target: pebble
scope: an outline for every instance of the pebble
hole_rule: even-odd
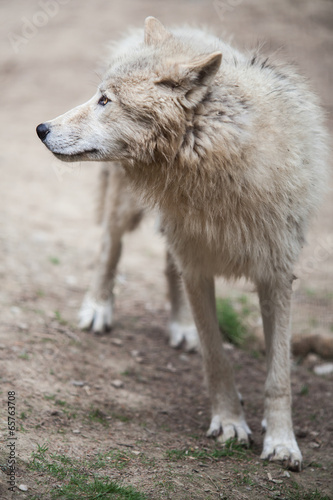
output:
[[[315,374],[320,375],[327,375],[333,373],[333,363],[324,363],[326,364],[319,365],[314,367],[314,370]]]
[[[123,345],[123,341],[121,339],[117,338],[112,338],[111,341],[111,343],[118,346],[122,346]]]
[[[284,471],[283,476],[289,478],[291,477],[289,472],[288,471]]]
[[[75,386],[81,387],[87,384],[86,383],[85,381],[73,380],[72,379],[71,384]]]
[[[310,444],[309,442],[309,447],[313,449],[319,448],[320,446],[320,444],[315,442],[311,442]]]
[[[75,429],[71,432],[74,434],[80,434],[81,431],[79,429]]]
[[[20,330],[28,330],[28,325],[25,323],[18,323],[17,325]]]
[[[16,306],[12,306],[10,310],[11,310],[11,312],[15,315],[17,315],[21,313],[21,309],[20,308]]]
[[[320,358],[317,354],[311,353],[309,353],[304,359],[302,364],[307,367],[312,368],[317,364],[320,362]]]
[[[28,491],[28,487],[29,486],[22,484],[18,486],[19,490],[24,491]]]
[[[124,383],[120,380],[113,380],[112,382],[111,380],[111,385],[115,387],[115,388],[119,388],[123,387]]]

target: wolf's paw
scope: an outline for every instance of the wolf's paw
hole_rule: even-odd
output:
[[[217,438],[219,442],[226,443],[230,439],[237,439],[237,442],[248,447],[251,441],[251,431],[248,426],[246,422],[243,418],[238,418],[231,422],[229,418],[223,423],[222,419],[219,415],[215,415],[212,419],[207,435],[208,437],[212,437]]]
[[[84,299],[81,307],[79,313],[79,328],[86,330],[91,330],[96,333],[102,333],[110,330],[112,326],[113,316],[113,306],[112,299],[105,301],[98,301],[94,299],[91,296],[87,295]]]
[[[183,342],[185,343],[185,348],[188,352],[192,351],[196,351],[200,346],[198,334],[196,328],[194,324],[188,324],[184,325],[179,322],[170,322],[168,329],[169,329],[169,342],[170,346],[175,348],[180,347]]]
[[[262,453],[260,459],[267,460],[281,463],[285,467],[294,471],[300,472],[302,469],[302,456],[296,441],[294,437],[290,437],[286,439],[280,438],[274,438],[269,436],[265,436],[264,445]]]

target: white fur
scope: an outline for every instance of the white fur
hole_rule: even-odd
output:
[[[294,436],[291,417],[290,360],[290,302],[294,266],[304,242],[308,223],[321,200],[327,177],[327,138],[317,98],[310,90],[305,80],[290,67],[255,53],[246,56],[218,39],[192,29],[168,31],[155,18],[147,18],[143,40],[113,56],[97,94],[87,103],[48,123],[49,133],[43,141],[51,151],[65,161],[89,160],[120,161],[131,184],[150,206],[158,206],[170,250],[182,272],[200,340],[208,388],[212,404],[212,422],[209,433],[215,435],[222,428],[224,439],[237,435],[241,442],[248,442],[249,431],[237,393],[230,364],[221,341],[215,310],[214,275],[234,278],[244,276],[254,282],[258,289],[267,347],[267,378],[265,388],[265,416],[267,427],[262,457],[282,462],[296,470],[301,470],[302,457]],[[99,102],[101,95],[109,99],[104,107]]]

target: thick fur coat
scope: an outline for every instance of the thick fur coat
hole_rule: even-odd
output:
[[[181,270],[201,342],[203,359],[212,406],[212,420],[208,434],[225,440],[236,436],[240,442],[248,443],[250,431],[246,423],[233,380],[232,371],[223,349],[215,313],[214,276],[221,275],[231,279],[244,276],[254,282],[258,289],[266,339],[268,370],[265,391],[264,425],[266,432],[262,457],[282,462],[299,471],[303,460],[292,430],[289,371],[290,301],[294,266],[304,242],[308,223],[319,204],[326,181],[326,135],[318,102],[305,80],[290,67],[267,59],[256,52],[246,56],[210,34],[194,29],[167,30],[155,18],[147,18],[144,34],[136,34],[117,46],[96,95],[88,102],[49,122],[39,125],[36,131],[45,144],[56,156],[65,161],[96,160],[120,162],[131,184],[150,206],[158,207],[169,247]]]

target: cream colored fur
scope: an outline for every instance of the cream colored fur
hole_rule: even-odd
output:
[[[223,441],[233,436],[243,443],[248,443],[250,434],[233,380],[232,369],[223,348],[215,311],[214,276],[221,275],[230,278],[246,277],[258,287],[267,347],[267,378],[265,388],[265,436],[262,458],[279,461],[296,470],[301,470],[302,457],[294,436],[291,417],[290,360],[290,300],[294,266],[304,242],[309,220],[319,204],[326,181],[326,136],[321,112],[316,98],[303,78],[288,66],[277,63],[258,54],[243,55],[217,38],[199,30],[188,29],[168,31],[155,18],[147,18],[144,35],[133,35],[131,41],[119,46],[95,96],[85,104],[45,124],[49,130],[43,142],[56,156],[65,161],[96,160],[121,162],[131,184],[150,206],[158,206],[170,250],[182,272],[200,338],[208,388],[212,403],[212,419],[208,434],[219,437]]]
[[[85,329],[92,329],[95,333],[100,333],[110,329],[113,323],[114,295],[114,289],[118,263],[122,248],[122,239],[125,233],[135,229],[145,213],[144,206],[130,187],[128,177],[120,165],[105,163],[101,171],[99,201],[99,217],[103,227],[102,236],[102,242],[93,279],[89,290],[85,297],[79,312],[79,327]],[[171,254],[167,251],[165,272],[168,286],[168,292],[171,308],[168,328],[170,346],[178,347],[184,344],[187,351],[197,350],[199,346],[199,340],[181,279],[173,258]]]

